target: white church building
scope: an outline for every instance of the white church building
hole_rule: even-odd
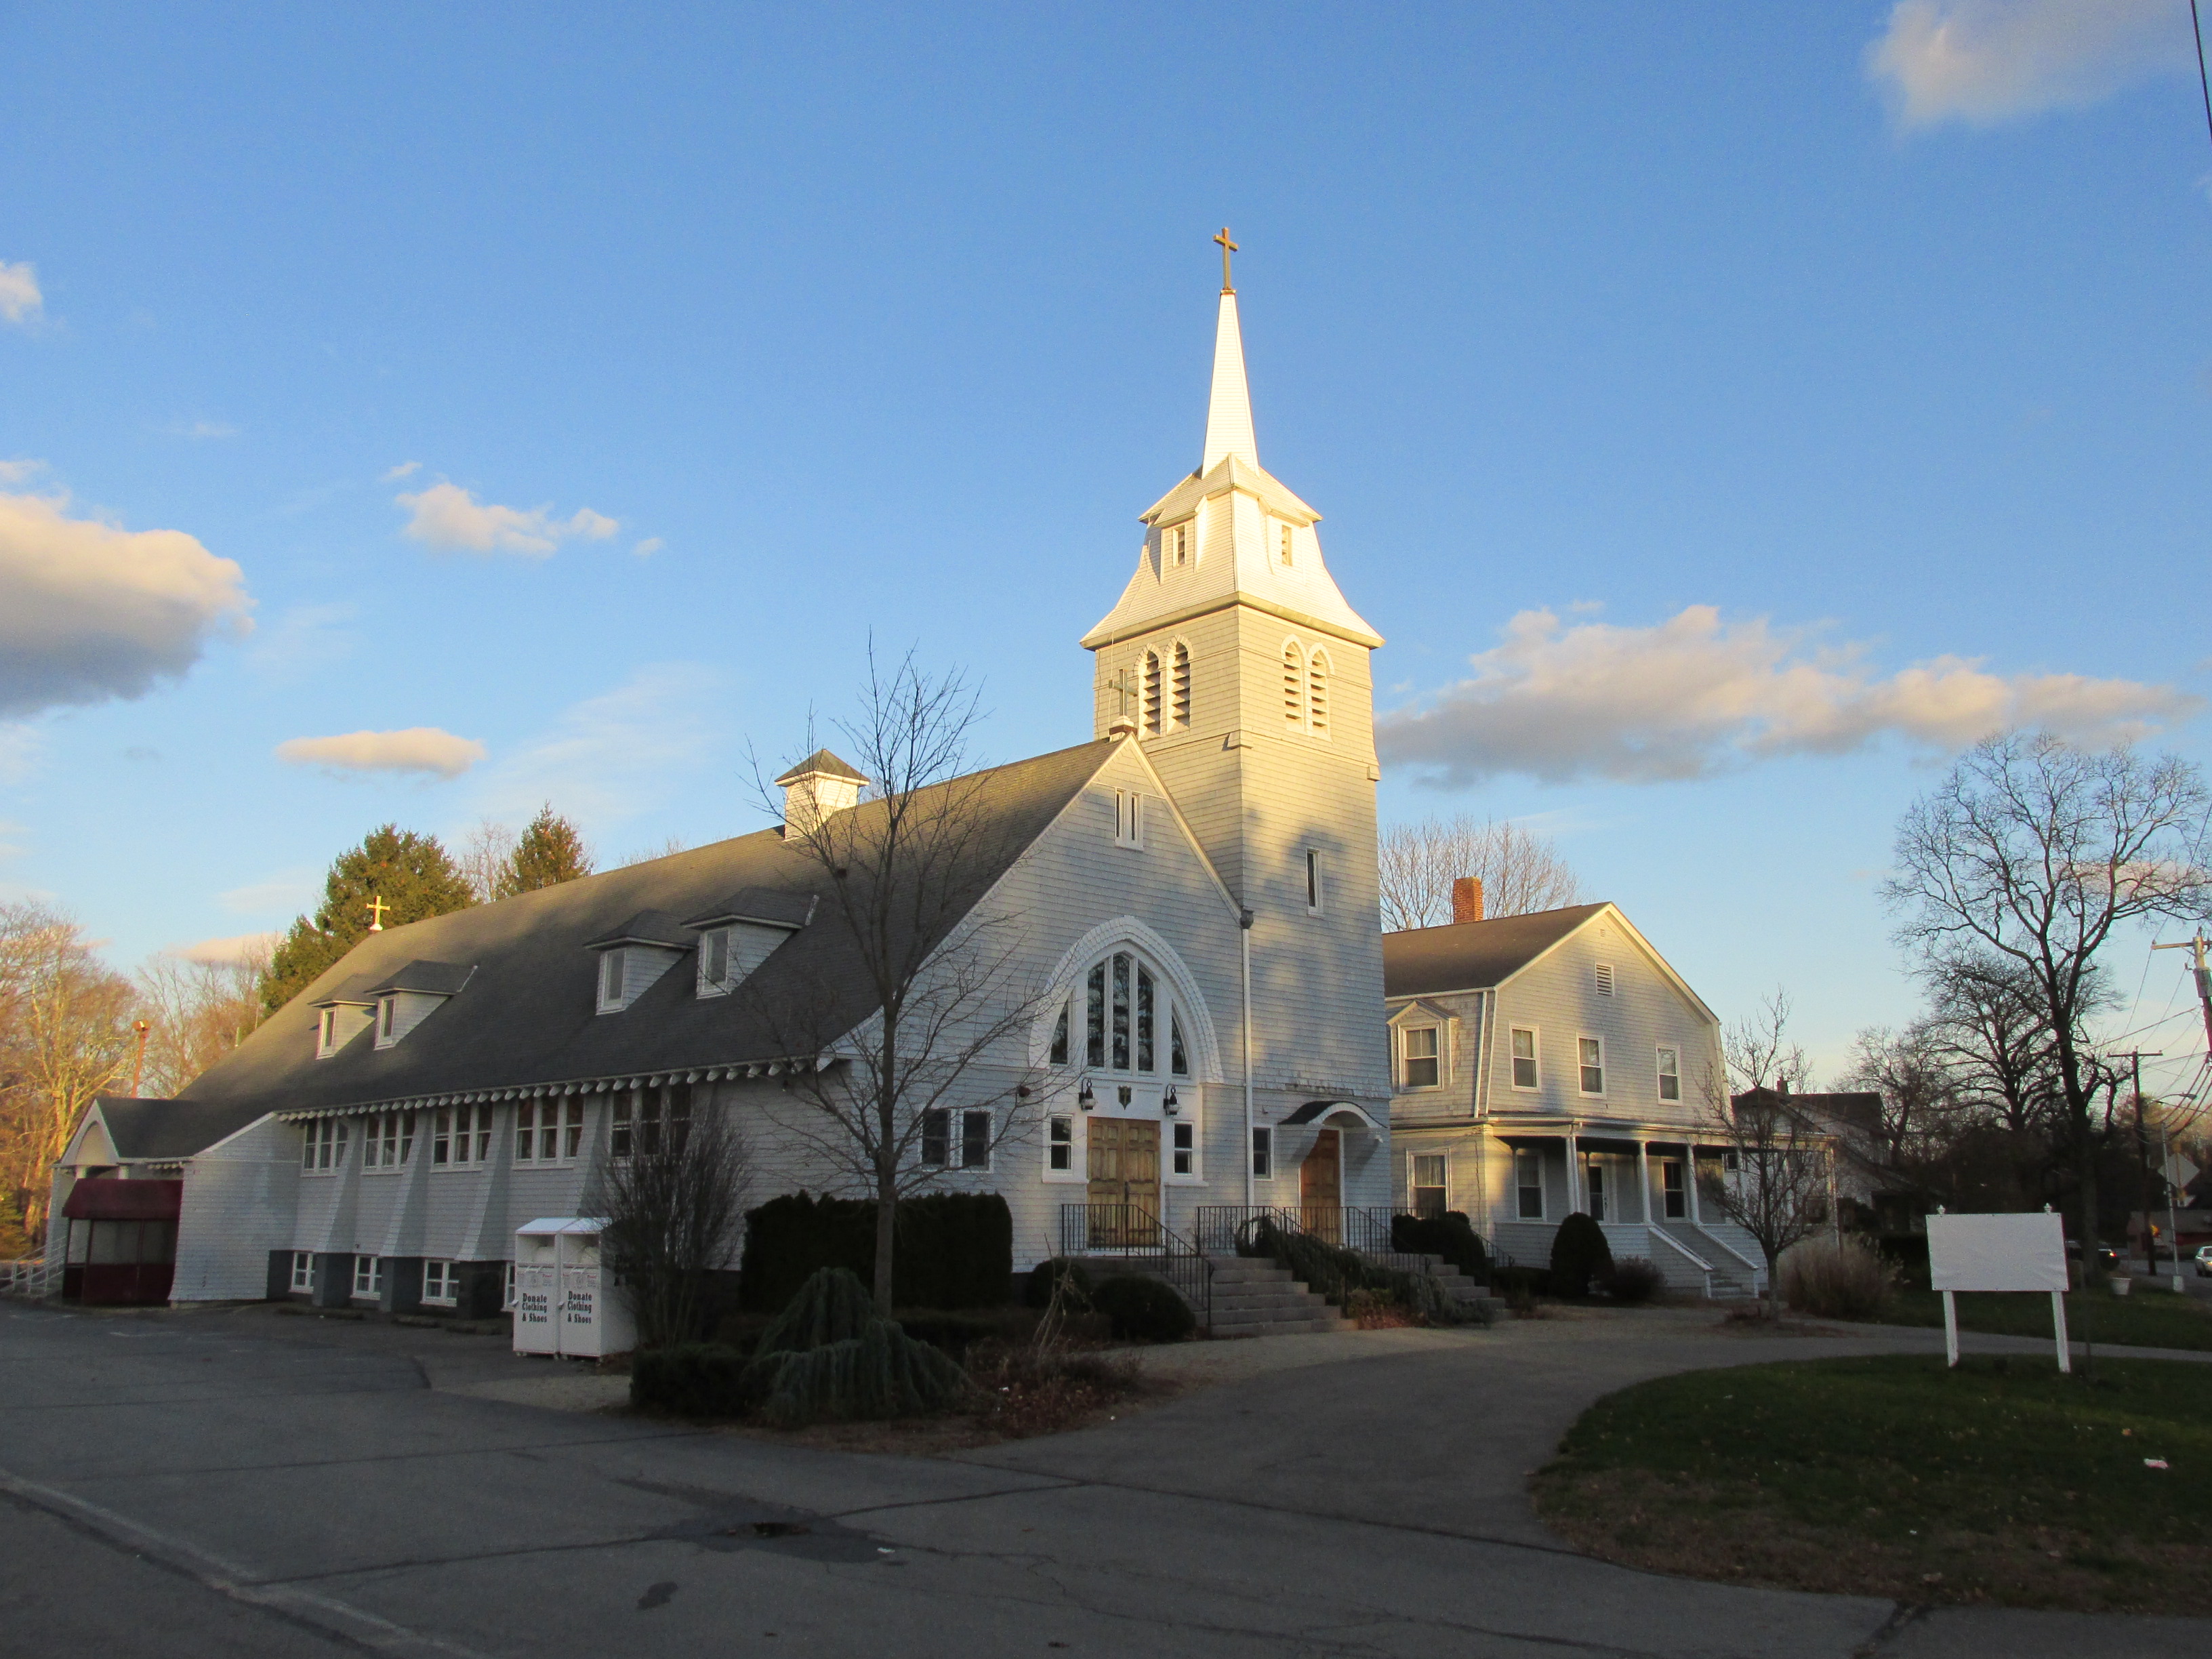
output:
[[[1018,981],[1038,988],[1034,1016],[974,1073],[973,1105],[953,1100],[915,1148],[946,1189],[1001,1193],[1014,1217],[1016,1268],[1085,1244],[1085,1206],[1138,1206],[1185,1239],[1266,1205],[1386,1219],[1405,1186],[1389,1149],[1393,1079],[1378,907],[1370,654],[1382,641],[1344,598],[1323,557],[1316,512],[1259,463],[1234,289],[1224,286],[1200,463],[1142,514],[1144,541],[1121,596],[1080,643],[1092,654],[1093,731],[1087,742],[996,769],[978,782],[1004,854],[977,883],[981,902],[1018,928]],[[57,1216],[80,1176],[178,1179],[173,1299],[285,1297],[491,1314],[506,1300],[516,1230],[538,1217],[578,1214],[599,1171],[673,1119],[727,1113],[750,1140],[767,1182],[753,1192],[853,1190],[848,1178],[790,1132],[792,1068],[850,1062],[779,1045],[758,993],[779,984],[834,987],[854,1031],[874,1016],[819,867],[775,828],[370,935],[172,1103],[105,1102],[89,1115],[57,1169]],[[849,765],[821,752],[787,775],[792,811],[880,811]]]

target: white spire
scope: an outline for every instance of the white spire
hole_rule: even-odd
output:
[[[1233,456],[1256,468],[1258,463],[1235,292],[1225,287],[1220,295],[1217,337],[1208,415],[1200,474],[1210,473],[1226,457]]]

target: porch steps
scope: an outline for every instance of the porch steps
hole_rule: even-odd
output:
[[[1261,1258],[1212,1257],[1212,1334],[1218,1338],[1352,1329],[1354,1324],[1291,1275],[1288,1269]]]
[[[1504,1300],[1491,1296],[1489,1285],[1475,1280],[1435,1254],[1421,1254],[1415,1258],[1425,1264],[1427,1275],[1436,1280],[1453,1299],[1494,1321],[1509,1312]]]

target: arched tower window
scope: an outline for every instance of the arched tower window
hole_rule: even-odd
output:
[[[1177,640],[1172,648],[1170,693],[1170,717],[1175,729],[1188,728],[1191,720],[1190,653],[1188,643]]]
[[[1286,723],[1292,730],[1304,730],[1305,723],[1305,666],[1302,652],[1295,641],[1285,645],[1283,662],[1284,709]]]
[[[1161,660],[1158,651],[1148,649],[1143,654],[1140,669],[1140,713],[1143,732],[1149,736],[1158,736],[1162,732],[1163,692]]]
[[[1326,653],[1316,647],[1309,659],[1307,679],[1307,729],[1316,737],[1327,737],[1328,730],[1328,680],[1330,664]]]

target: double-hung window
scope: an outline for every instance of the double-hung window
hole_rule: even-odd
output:
[[[322,1118],[306,1124],[303,1141],[302,1168],[305,1172],[328,1173],[343,1164],[347,1139],[347,1129],[343,1121],[333,1118]]]
[[[1522,1090],[1535,1090],[1539,1084],[1538,1059],[1538,1036],[1535,1029],[1515,1027],[1510,1030],[1511,1080],[1513,1088]]]
[[[451,1306],[456,1304],[459,1281],[456,1263],[447,1260],[428,1260],[424,1262],[422,1301],[429,1305]]]
[[[1446,1212],[1448,1200],[1446,1156],[1440,1154],[1413,1154],[1411,1158],[1410,1181],[1412,1212],[1421,1218],[1440,1218]]]
[[[580,1097],[540,1097],[522,1102],[517,1108],[514,1160],[545,1164],[573,1160],[580,1153],[585,1103]]]
[[[609,1152],[616,1162],[628,1161],[635,1155],[657,1156],[665,1148],[679,1152],[687,1140],[692,1106],[692,1089],[690,1084],[672,1084],[658,1087],[650,1086],[617,1095],[612,1103]]]
[[[1256,1179],[1271,1179],[1273,1175],[1273,1146],[1271,1126],[1255,1126],[1251,1131],[1251,1165],[1253,1176]]]
[[[1073,1117],[1056,1114],[1048,1119],[1047,1170],[1054,1173],[1072,1173],[1073,1170],[1074,1138]]]
[[[953,1169],[987,1169],[990,1166],[992,1146],[992,1114],[987,1109],[953,1110],[939,1108],[924,1111],[920,1138],[920,1162],[927,1167]]]
[[[395,1170],[404,1164],[411,1154],[414,1134],[414,1114],[410,1112],[390,1112],[372,1115],[366,1120],[362,1146],[362,1167],[366,1170]]]
[[[1440,1082],[1439,1030],[1434,1026],[1408,1027],[1403,1028],[1403,1086],[1409,1089],[1437,1087]]]
[[[1196,1174],[1195,1124],[1184,1121],[1176,1121],[1170,1127],[1171,1174],[1188,1177]]]
[[[383,1262],[380,1257],[368,1255],[359,1255],[355,1257],[352,1296],[354,1299],[372,1299],[380,1297],[383,1288]]]
[[[1577,1038],[1579,1091],[1585,1096],[1602,1096],[1605,1092],[1605,1077],[1602,1038],[1595,1036],[1583,1036]]]
[[[486,1103],[439,1109],[434,1115],[431,1139],[431,1161],[434,1168],[474,1166],[489,1162],[492,1137],[491,1107]]]
[[[1516,1218],[1524,1220],[1542,1220],[1544,1217],[1544,1202],[1541,1153],[1536,1148],[1515,1148],[1513,1161],[1516,1200]]]
[[[295,1251],[291,1254],[289,1288],[291,1292],[298,1294],[311,1294],[313,1289],[313,1259],[311,1252]]]
[[[1672,1047],[1662,1047],[1657,1049],[1657,1097],[1661,1101],[1674,1102],[1681,1099],[1681,1093],[1679,1049]]]

